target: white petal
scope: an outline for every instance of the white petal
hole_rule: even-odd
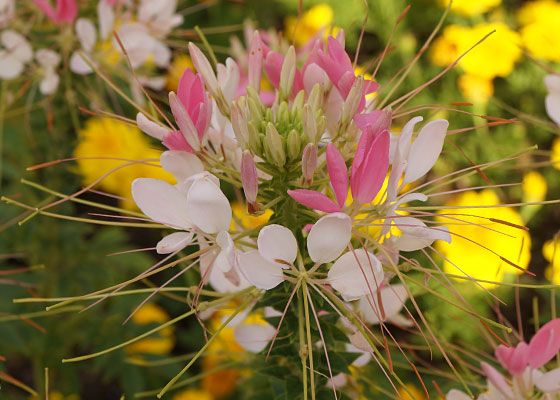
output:
[[[366,295],[374,294],[384,278],[383,270],[379,261],[374,255],[362,249],[357,249],[352,252],[346,253],[335,262],[328,273],[328,281],[331,286],[341,294],[346,301],[355,300]]]
[[[218,82],[226,99],[230,103],[235,99],[235,95],[238,87],[240,76],[239,68],[237,64],[233,59],[228,57],[225,65],[221,64],[218,64],[217,69],[217,76]]]
[[[171,52],[169,48],[164,44],[158,40],[154,40],[153,47],[152,52],[153,50],[153,58],[156,65],[161,68],[166,68],[170,64],[171,56]]]
[[[251,251],[246,253],[242,253],[239,257],[239,267],[242,272],[248,281],[256,287],[260,289],[268,290],[275,287],[284,281],[284,276],[281,268],[278,264],[270,262],[260,255],[259,251]]]
[[[107,0],[99,1],[97,10],[98,16],[100,35],[101,39],[105,40],[113,30],[115,15],[114,17],[113,7],[109,4]]]
[[[333,384],[337,389],[344,386],[348,383],[348,379],[346,374],[342,372],[332,377],[334,378],[330,379],[329,377],[325,386],[329,388],[332,388]]]
[[[0,51],[0,78],[8,80],[13,79],[19,76],[22,72],[24,67],[23,63],[16,58],[12,56],[5,51]]]
[[[175,186],[187,196],[189,191],[193,183],[200,179],[207,179],[214,183],[219,189],[220,183],[218,178],[206,171],[195,174],[184,180],[180,182]]]
[[[177,229],[191,230],[192,225],[187,212],[187,200],[183,194],[173,186],[166,182],[161,180],[150,178],[139,178],[132,182],[132,195],[135,202],[145,215],[155,221]]]
[[[368,364],[371,359],[371,356],[369,352],[361,350],[361,349],[350,343],[346,343],[345,346],[345,351],[349,353],[360,353],[361,355],[352,362],[352,365],[358,367],[362,367]]]
[[[172,174],[178,182],[181,182],[196,174],[200,173],[204,171],[204,167],[201,161],[195,155],[184,151],[171,150],[163,153],[160,159],[161,165],[164,170]]]
[[[233,293],[246,288],[247,288],[253,285],[245,279],[243,274],[239,273],[238,276],[239,281],[237,284],[232,282],[220,268],[212,268],[210,272],[208,282],[217,292],[224,293]]]
[[[147,118],[143,113],[139,112],[136,116],[136,120],[138,128],[139,128],[145,133],[159,140],[163,140],[164,136],[169,132],[167,129]]]
[[[235,260],[235,248],[234,243],[228,232],[222,231],[217,235],[216,242],[220,248],[220,252],[214,264],[225,273],[231,270],[234,264]]]
[[[53,93],[56,89],[58,85],[59,81],[59,76],[54,70],[50,69],[46,71],[45,76],[40,83],[39,89],[42,94],[47,95]]]
[[[470,396],[469,396],[463,392],[456,389],[451,389],[446,396],[446,400],[472,400]]]
[[[249,352],[259,353],[265,349],[270,341],[274,336],[275,332],[275,328],[268,324],[264,325],[258,324],[244,324],[236,327],[234,331],[234,336],[239,345]]]
[[[383,287],[380,291],[381,300],[385,316],[385,320],[391,319],[397,315],[403,307],[408,295],[406,290],[402,284],[397,284]],[[373,296],[368,296],[359,300],[358,306],[358,310],[362,315],[365,321],[370,324],[375,324],[379,323],[379,318],[382,317],[381,309],[378,303],[378,293]]]
[[[545,393],[560,392],[560,367],[550,371],[543,374],[535,383],[538,388]]]
[[[425,223],[418,219],[410,217],[402,217],[394,220],[399,230],[403,232],[402,236],[396,240],[396,247],[402,251],[415,251],[426,247],[432,244],[434,240],[443,240],[449,243],[451,242],[451,238],[448,227],[438,225],[428,228]]]
[[[9,54],[14,57],[21,62],[24,63],[30,62],[33,56],[33,51],[29,43],[25,37],[18,33],[12,30],[5,30],[1,36],[1,40],[5,47],[9,50]]]
[[[262,228],[259,234],[257,243],[260,254],[269,261],[276,262],[276,260],[281,260],[291,264],[294,262],[297,256],[298,248],[296,239],[292,232],[286,227],[277,224],[273,224]],[[289,268],[286,264],[279,263],[282,268]]]
[[[549,93],[554,94],[560,94],[560,75],[551,74],[544,76],[544,82],[547,89]]]
[[[408,163],[403,181],[403,185],[407,183],[415,181],[423,176],[430,170],[437,160],[441,152],[449,124],[448,120],[440,119],[429,122],[424,126],[412,144],[408,157]]]
[[[75,29],[81,45],[83,50],[87,53],[91,52],[97,40],[97,32],[95,27],[92,21],[85,18],[81,18],[76,21]]]
[[[91,73],[93,71],[86,61],[82,57],[87,57],[91,64],[95,65],[91,60],[89,56],[83,53],[74,52],[70,59],[70,69],[75,73],[83,75]]]
[[[41,49],[36,51],[35,57],[41,66],[49,68],[55,68],[59,64],[60,60],[60,55],[52,50],[46,49]]]
[[[192,241],[195,232],[190,232],[177,232],[170,234],[166,236],[157,243],[156,250],[158,254],[167,254],[182,250],[189,245]]]
[[[307,239],[307,246],[309,254],[312,260],[317,263],[324,263],[333,261],[342,253],[347,246],[350,240],[352,223],[350,217],[343,213],[331,213],[320,218],[312,227]]]
[[[414,127],[417,123],[423,120],[423,117],[415,117],[408,121],[405,125],[400,133],[397,148],[394,157],[395,157],[394,162],[401,162],[408,159]]]
[[[548,94],[545,99],[545,106],[547,113],[552,120],[558,125],[560,125],[560,94]]]
[[[210,178],[205,177],[194,180],[188,192],[186,206],[187,217],[198,227],[206,233],[212,234],[227,230],[231,224],[232,214],[230,203],[218,186]]]

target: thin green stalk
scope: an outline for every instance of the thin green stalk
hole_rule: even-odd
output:
[[[68,359],[63,359],[62,362],[65,363],[82,361],[100,356],[129,345],[138,341],[180,321],[194,314],[205,310],[211,307],[221,304],[246,293],[253,288],[248,288],[243,290],[210,302],[203,302],[199,304],[197,308],[191,310],[144,333],[129,340],[107,349],[91,354]]]
[[[32,213],[24,219],[18,223],[20,226],[25,222],[36,215],[42,215],[66,220],[89,223],[101,225],[142,228],[163,229],[168,228],[165,226],[160,224],[144,223],[135,223],[119,222],[99,220],[75,217],[44,211],[4,196],[1,196],[0,200],[13,205],[32,211]]]
[[[112,211],[118,212],[122,214],[126,214],[137,217],[146,218],[144,214],[137,212],[124,209],[119,207],[115,207],[95,202],[73,197],[71,197],[70,200],[78,203]],[[37,183],[22,178],[20,181],[24,184],[35,188],[42,191],[53,195],[60,198],[68,198],[69,196],[62,193],[57,192]]]
[[[200,38],[211,59],[214,68],[216,68],[218,64],[218,61],[214,53],[214,51],[212,47],[207,40],[205,35],[199,27],[197,24],[194,28],[197,34]]]
[[[61,308],[53,312],[41,311],[22,314],[16,315],[10,315],[0,316],[0,322],[18,321],[24,319],[28,319],[50,315],[68,312],[81,310],[83,308],[80,306],[71,306],[69,307]]]
[[[300,348],[299,352],[302,364],[302,370],[303,392],[303,399],[308,400],[307,375],[307,352],[305,340],[304,316],[303,311],[302,300],[298,291],[298,325]]]
[[[251,291],[247,298],[228,318],[218,329],[214,334],[191,360],[174,378],[170,380],[167,384],[157,395],[158,398],[162,398],[162,397],[177,381],[194,363],[205,351],[210,345],[219,335],[224,328],[230,323],[237,314],[246,308],[249,304],[255,297],[259,295],[260,291],[254,287],[250,287],[236,294],[237,296],[242,293]],[[220,301],[224,299],[222,299],[214,301]]]
[[[3,167],[3,139],[4,125],[5,119],[4,121],[5,103],[5,92],[6,80],[1,80],[0,85],[0,188],[2,187]]]
[[[302,281],[302,293],[304,305],[305,318],[305,322],[307,337],[308,354],[309,358],[310,368],[310,378],[311,394],[312,400],[315,400],[315,384],[314,375],[313,348],[313,343],[312,339],[310,326],[309,305],[307,284],[305,278]]]

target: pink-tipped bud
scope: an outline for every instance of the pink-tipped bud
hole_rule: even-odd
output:
[[[189,43],[188,47],[190,56],[195,66],[197,72],[201,75],[205,85],[211,93],[216,97],[221,91],[215,74],[210,63],[206,57],[198,47],[192,43]]]
[[[237,140],[240,147],[243,148],[247,147],[250,139],[246,116],[240,106],[237,102],[233,102],[231,106],[231,121],[233,130]]]
[[[201,146],[197,131],[188,113],[183,104],[175,93],[176,92],[169,92],[169,101],[171,110],[177,124],[186,141],[196,153],[200,150]]]
[[[253,213],[257,211],[257,205],[256,200],[258,192],[258,177],[256,168],[254,160],[252,155],[249,150],[245,150],[242,155],[241,168],[241,177],[243,188],[248,205],[249,213]]]
[[[260,92],[260,87],[263,64],[263,44],[259,33],[256,29],[253,34],[248,58],[248,84],[252,87],[258,92]]]
[[[302,167],[303,185],[311,185],[313,181],[314,173],[317,167],[317,149],[316,145],[312,143],[308,143],[305,147],[303,151],[302,160]]]
[[[162,140],[169,132],[169,130],[154,122],[146,117],[143,113],[139,112],[136,117],[136,120],[138,128],[148,135],[160,140]]]

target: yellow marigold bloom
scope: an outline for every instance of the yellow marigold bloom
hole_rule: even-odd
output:
[[[114,168],[126,163],[126,161],[107,159],[86,159],[92,157],[110,157],[129,160],[154,159],[159,160],[160,152],[152,148],[148,137],[137,128],[125,123],[105,118],[94,118],[87,121],[85,127],[78,132],[80,140],[72,155],[77,158],[84,158],[78,160],[78,169],[83,178],[84,185],[90,184]],[[133,179],[143,177],[148,177],[165,180],[171,183],[175,183],[173,176],[161,168],[139,163],[121,168],[105,177],[97,187],[125,198],[132,199],[130,190]],[[135,203],[123,202],[123,207],[133,207]]]
[[[458,79],[458,86],[464,98],[468,101],[474,103],[486,103],[491,96],[493,95],[494,89],[492,80],[481,76],[469,74],[463,74]]]
[[[545,274],[546,278],[550,280],[554,284],[560,284],[560,238],[557,238],[556,241],[552,240],[547,241],[543,246],[542,251],[544,257],[551,265],[546,269]],[[554,272],[554,275],[551,273]]]
[[[496,30],[496,32],[488,37],[461,60],[459,64],[466,73],[489,79],[507,76],[512,72],[515,62],[520,59],[522,53],[518,46],[520,42],[519,35],[500,22],[479,24],[473,27],[465,27],[457,25],[449,25],[444,30],[442,36],[435,41],[431,54],[431,59],[434,64],[442,66],[448,66],[461,55],[491,31]]]
[[[523,178],[522,186],[523,194],[524,201],[529,202],[539,202],[545,199],[547,191],[547,183],[544,177],[539,173],[535,171],[532,171],[525,174]]]
[[[500,5],[502,0],[454,0],[450,11],[457,14],[465,16],[472,16],[482,14]],[[450,0],[438,0],[441,7],[446,8],[449,4]]]
[[[554,61],[560,61],[560,23],[560,3],[552,0],[539,0],[525,3],[516,16],[521,26],[520,32],[523,45],[529,52],[535,56]]]
[[[214,397],[208,391],[194,388],[189,389],[185,390],[178,393],[171,399],[173,400],[214,400]]]
[[[334,13],[331,7],[326,4],[320,4],[313,7],[301,15],[301,17],[297,26],[297,33],[295,37],[295,42],[296,46],[300,46],[304,44],[315,35],[321,31],[324,32],[325,38],[329,33],[329,28],[333,20]],[[291,40],[294,35],[294,30],[296,29],[297,17],[293,16],[289,16],[285,18],[285,37]]]
[[[491,218],[513,224],[523,226],[523,222],[519,214],[515,209],[507,207],[467,208],[462,207],[489,206],[496,206],[502,204],[494,191],[487,189],[480,192],[471,191],[465,192],[446,204],[447,207],[460,207],[456,209],[445,209],[438,212],[440,216],[436,219],[449,225],[452,239],[451,243],[436,240],[435,248],[451,261],[444,263],[444,270],[450,274],[463,275],[451,262],[471,278],[499,282],[503,280],[505,273],[518,274],[522,272],[518,269],[512,266],[487,250],[476,244],[481,244],[522,268],[527,268],[530,260],[531,239],[528,232],[511,226],[488,220]],[[493,284],[481,283],[484,287],[493,287]],[[462,220],[456,221],[445,217],[448,213],[450,217]],[[452,214],[467,214],[472,216],[456,215]],[[467,240],[462,237],[470,239],[476,243]]]
[[[166,76],[166,86],[167,90],[172,91],[177,91],[180,79],[185,69],[188,68],[196,72],[194,65],[190,57],[186,54],[178,54],[173,60],[168,69]]]
[[[405,385],[408,390],[408,392],[404,389],[405,388],[399,387],[398,391],[400,396],[402,400],[425,400],[426,398],[424,391],[418,389],[415,385],[406,383]],[[407,393],[410,392],[411,394]]]
[[[173,334],[174,332],[172,325],[159,331],[157,335],[136,342],[126,347],[127,353],[170,354],[175,342]],[[138,325],[145,325],[153,323],[162,324],[170,320],[170,318],[163,308],[155,304],[147,303],[140,308],[132,317],[132,321]]]
[[[553,164],[553,167],[560,170],[560,138],[556,138],[553,142],[551,155],[550,160]]]

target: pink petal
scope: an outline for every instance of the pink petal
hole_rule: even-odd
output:
[[[36,5],[41,9],[46,16],[54,22],[58,22],[56,13],[51,4],[46,0],[33,0]]]
[[[376,110],[370,113],[364,113],[355,115],[355,116],[353,120],[356,125],[361,131],[365,131],[368,124],[369,125],[373,125],[383,113],[384,112],[380,110]]]
[[[373,93],[377,91],[380,85],[376,82],[372,80],[364,80],[364,95]]]
[[[336,212],[340,211],[340,207],[336,203],[330,199],[325,195],[319,192],[314,191],[305,189],[298,189],[296,190],[288,190],[288,194],[295,200],[301,204],[310,208],[318,210],[329,213]]]
[[[351,167],[351,175],[350,179],[351,183],[352,194],[355,199],[356,196],[356,190],[358,186],[359,177],[361,170],[362,164],[371,145],[373,141],[373,133],[370,129],[366,129],[361,136],[354,156],[354,160]]]
[[[508,398],[513,398],[513,392],[511,388],[507,383],[503,375],[495,369],[495,368],[484,362],[481,362],[481,366],[485,374],[488,379],[502,394]]]
[[[249,85],[252,87],[258,92],[260,91],[260,87],[263,64],[263,44],[258,31],[254,31],[249,52],[248,59],[248,77]]]
[[[56,4],[57,22],[61,22],[72,23],[76,17],[78,12],[77,3],[76,5],[76,0],[57,0]]]
[[[516,376],[521,375],[526,369],[528,361],[527,362],[528,354],[528,346],[525,342],[521,342],[515,347],[507,347],[503,345],[498,346],[495,351],[495,355],[498,360],[502,365],[511,375]]]
[[[183,72],[178,85],[177,91],[177,95],[185,107],[188,109],[190,93],[191,87],[195,77],[194,72],[190,68],[186,68]]]
[[[343,208],[345,204],[348,192],[349,185],[348,170],[343,157],[334,144],[332,142],[328,144],[326,154],[328,171],[332,186],[336,196],[340,208]]]
[[[534,335],[529,344],[529,353],[528,360],[531,367],[535,369],[544,365],[556,355],[560,349],[560,317],[549,322],[541,327],[538,332]]]
[[[168,149],[173,150],[177,150],[186,151],[193,154],[193,149],[188,143],[185,138],[180,131],[171,131],[166,134],[163,138],[162,142]]]
[[[272,85],[277,89],[279,88],[280,78],[282,66],[284,62],[284,56],[279,53],[272,51],[270,51],[266,57],[265,62],[265,70]]]
[[[252,155],[249,150],[245,150],[242,155],[241,168],[241,178],[244,192],[248,203],[255,203],[258,192],[258,177],[256,168],[254,160]]]
[[[388,131],[384,131],[374,139],[371,147],[368,152],[361,168],[361,172],[357,182],[358,186],[355,190],[356,194],[355,200],[360,204],[370,203],[379,191],[382,186],[388,170],[389,162],[389,149],[390,139]]]

